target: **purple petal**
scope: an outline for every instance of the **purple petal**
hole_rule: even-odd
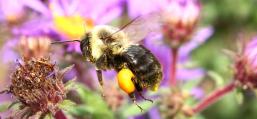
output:
[[[49,4],[50,6],[51,12],[52,12],[56,15],[63,16],[67,15],[65,9],[65,7],[64,9],[60,2],[60,0],[50,0]]]
[[[115,5],[113,6],[112,6],[106,9],[107,10],[103,13],[101,14],[103,15],[99,15],[97,19],[97,24],[105,24],[111,21],[115,18],[116,18],[121,15],[122,11],[121,6]]]
[[[14,49],[17,47],[18,40],[14,39],[12,40],[8,40],[3,46],[0,51],[0,54],[2,58],[1,61],[2,59],[3,63],[7,63],[14,62],[17,58],[18,60],[19,56],[17,52],[14,51],[18,49]]]
[[[81,1],[79,0],[60,0],[60,1],[62,5],[62,7],[67,15],[72,15],[76,13],[80,4]]]
[[[202,99],[203,98],[205,94],[203,90],[200,88],[196,87],[192,89],[191,90],[190,94],[197,99]]]
[[[149,115],[150,119],[161,119],[161,116],[158,108],[157,107],[153,107],[149,112]]]
[[[50,13],[48,9],[45,4],[44,5],[41,1],[37,0],[28,0],[30,1],[26,0],[21,0],[22,3],[26,6],[44,15],[49,17],[50,15]]]
[[[14,16],[18,17],[23,14],[24,14],[24,5],[18,0],[6,0],[8,1],[4,0],[0,0],[0,10],[2,14],[2,18],[4,15],[4,17],[11,16],[15,17]]]
[[[109,22],[120,15],[122,11],[121,1],[117,0],[88,0],[86,1],[82,1],[85,2],[81,5],[80,4],[80,13],[81,13],[85,16],[94,20],[95,23],[99,24],[103,24]],[[85,6],[81,6],[84,4],[88,5],[86,9]]]
[[[208,27],[202,28],[196,32],[196,33],[190,41],[182,46],[179,51],[180,56],[181,60],[186,59],[192,51],[193,50],[198,47],[198,46],[202,44],[212,35],[214,31],[212,27],[210,26]]]
[[[75,42],[73,43],[69,43],[67,50],[69,52],[74,51],[78,53],[82,54],[80,47],[80,44]]]
[[[12,34],[19,35],[35,35],[50,34],[52,31],[53,33],[53,25],[50,19],[40,17],[38,18],[30,20],[32,21],[28,21],[20,28],[14,28],[12,32],[14,33]]]
[[[202,78],[205,74],[205,71],[204,70],[200,68],[188,69],[182,68],[184,69],[178,69],[177,74],[177,79],[184,80],[189,80]]]
[[[127,0],[128,10],[128,16],[129,14],[130,18],[134,18],[140,15],[145,15],[157,10],[158,10],[158,7],[157,6],[161,3],[165,1],[165,0],[158,1],[156,0],[149,0],[146,2],[142,0]]]

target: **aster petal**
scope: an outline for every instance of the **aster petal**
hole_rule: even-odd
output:
[[[61,6],[60,0],[50,0],[49,4],[50,8],[51,11],[54,16],[62,16],[66,15],[65,9]]]
[[[181,68],[181,70],[179,67],[177,74],[177,78],[181,80],[189,80],[202,78],[204,76],[205,72],[204,70],[200,68],[188,69]]]
[[[200,87],[196,87],[192,89],[191,90],[190,94],[197,99],[202,99],[203,98],[205,94],[203,90],[204,89],[198,88]]]
[[[161,116],[158,108],[157,107],[153,107],[153,108],[149,110],[149,113],[150,119],[161,119]]]
[[[11,39],[13,40],[8,40],[3,46],[0,51],[0,56],[3,58],[1,59],[3,63],[7,64],[8,63],[13,62],[17,59],[19,58],[18,54],[19,53],[15,52],[15,48],[17,47],[18,40],[16,39]]]
[[[13,28],[12,32],[13,32],[14,35],[35,35],[50,34],[52,31],[53,33],[53,26],[51,20],[46,18],[40,17],[39,18],[33,19],[29,21],[28,21],[20,28]]]
[[[11,17],[19,17],[24,14],[24,5],[18,0],[0,0],[0,10],[2,14],[2,18],[3,17],[6,19],[14,19]]]
[[[4,19],[4,15],[2,10],[0,10],[0,21],[3,21]]]
[[[140,15],[145,15],[157,10],[158,10],[159,6],[159,4],[161,4],[165,2],[165,0],[159,0],[161,1],[153,0],[148,0],[147,2],[142,0],[127,0],[126,3],[127,1],[128,11],[128,15],[132,18],[134,18]]]
[[[247,45],[244,52],[244,55],[248,57],[247,58],[251,61],[250,63],[254,66],[256,67],[257,65],[257,37],[254,37]]]
[[[181,60],[186,59],[192,51],[200,45],[204,43],[213,33],[214,31],[213,27],[209,26],[207,27],[206,27],[199,29],[190,41],[182,46],[179,51],[180,57]]]
[[[257,46],[257,36],[253,38],[247,45],[247,49],[256,48]]]
[[[50,12],[46,6],[46,5],[41,2],[42,1],[36,0],[28,0],[30,1],[26,0],[21,0],[21,3],[25,5],[23,6],[26,6],[42,14],[46,16],[50,16]]]
[[[67,15],[71,15],[76,13],[81,2],[82,1],[84,0],[60,0],[60,2],[62,6],[62,7]]]
[[[122,11],[121,7],[117,5],[115,5],[111,7],[106,9],[105,13],[102,13],[102,15],[99,15],[97,19],[97,23],[100,24],[105,24],[111,21],[115,18],[116,18],[121,15]]]
[[[80,13],[84,16],[93,19],[95,23],[102,24],[108,22],[118,16],[119,16],[122,10],[121,5],[121,1],[117,0],[84,0],[86,1],[81,1],[79,8],[79,13]],[[85,8],[84,4],[88,6]]]

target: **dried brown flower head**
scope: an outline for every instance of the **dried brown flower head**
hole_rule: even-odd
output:
[[[19,65],[16,70],[15,70],[11,76],[11,84],[10,88],[8,92],[14,95],[18,100],[18,101],[22,103],[21,109],[19,112],[23,117],[25,116],[29,117],[41,112],[42,115],[45,115],[49,113],[54,114],[59,110],[57,104],[63,101],[66,96],[66,91],[64,87],[64,83],[62,82],[63,76],[65,72],[72,68],[72,67],[65,68],[64,70],[59,71],[55,64],[50,63],[50,62],[49,58],[40,58],[42,59],[38,59],[24,60],[23,62],[19,63]],[[17,117],[17,115],[14,116]]]

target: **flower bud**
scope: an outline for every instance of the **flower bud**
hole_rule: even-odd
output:
[[[20,23],[25,16],[26,14],[25,15],[25,10],[24,6],[21,1],[17,0],[9,0],[11,1],[0,0],[0,14],[2,14],[4,18],[4,20],[11,24],[13,24]]]
[[[164,10],[164,17],[162,29],[164,36],[166,40],[172,48],[173,47],[177,47],[179,46],[183,43],[189,40],[195,26],[199,18],[200,14],[200,4],[198,0],[171,0],[169,3],[168,7]]]
[[[186,97],[185,96],[182,92],[175,90],[173,91],[175,92],[170,93],[172,92],[167,93],[164,97],[163,95],[161,99],[160,109],[162,117],[163,118],[167,119],[171,119],[175,117],[182,109],[183,108]]]
[[[252,89],[257,87],[257,51],[257,38],[255,38],[255,39],[247,43],[240,54],[238,54],[237,59],[236,59],[234,67],[235,67],[235,75],[234,75],[236,82],[238,85],[243,87],[244,88],[250,88]]]

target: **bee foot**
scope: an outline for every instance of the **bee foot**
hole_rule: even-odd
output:
[[[139,92],[139,96],[143,99],[152,103],[153,103],[153,100],[145,98],[142,94],[143,93]]]
[[[11,91],[7,90],[2,90],[4,91],[0,91],[0,94],[9,93]]]
[[[144,109],[140,106],[134,101],[134,104],[139,108],[142,113]]]
[[[153,103],[153,100],[149,99],[143,99],[152,103]]]

